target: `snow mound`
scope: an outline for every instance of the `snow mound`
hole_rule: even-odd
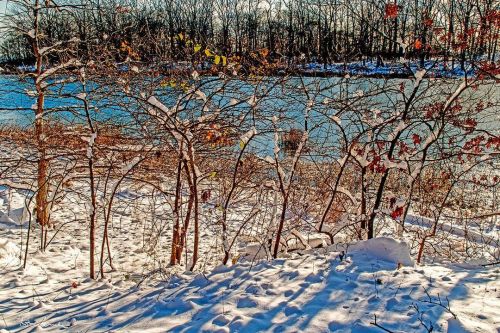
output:
[[[250,243],[245,247],[244,248],[239,250],[239,252],[240,256],[248,258],[249,260],[264,259],[270,258],[270,255],[266,249],[262,244],[254,242],[255,243]]]
[[[6,214],[4,212],[0,211],[0,223],[8,225],[14,225],[17,223],[12,219]]]
[[[360,241],[349,248],[351,252],[363,253],[374,258],[398,264],[399,263],[405,266],[414,266],[414,262],[411,258],[409,248],[405,242],[400,242],[394,239],[387,237],[379,237],[364,241]]]
[[[12,209],[9,214],[7,214],[0,210],[0,224],[3,224],[2,228],[3,227],[12,228],[16,228],[28,221],[29,219],[27,210],[23,207],[20,208]]]
[[[6,240],[0,239],[0,263],[4,265],[14,264],[17,263],[18,257],[19,259],[20,250],[18,246],[12,242],[8,240]]]

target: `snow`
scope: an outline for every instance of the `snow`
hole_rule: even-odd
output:
[[[253,136],[257,135],[257,131],[255,127],[253,127],[243,135],[240,138],[241,141],[245,146]]]
[[[361,155],[358,151],[357,152],[354,148],[351,153],[352,153],[353,156],[362,167],[365,167],[369,165],[370,163],[370,161],[368,159],[368,152],[367,150],[363,150]]]
[[[80,66],[81,62],[77,59],[70,59],[70,60],[57,66],[52,67],[46,70],[36,78],[36,83],[39,84],[46,79],[52,76],[53,75],[57,74],[57,72],[68,67],[76,66]]]
[[[420,69],[415,72],[415,79],[416,79],[415,83],[415,87],[417,87],[419,86],[427,71],[424,69]]]
[[[452,264],[440,262],[415,265],[407,243],[388,237],[381,237],[349,244],[331,244],[324,234],[305,234],[298,230],[291,231],[288,251],[281,252],[279,259],[271,260],[265,244],[245,242],[232,264],[216,266],[221,262],[218,258],[194,272],[186,272],[181,268],[165,267],[161,275],[150,275],[156,268],[153,263],[166,258],[168,252],[150,252],[148,242],[143,240],[143,232],[154,224],[146,213],[124,211],[113,222],[110,233],[115,270],[107,272],[105,279],[92,280],[88,278],[88,238],[87,223],[71,223],[57,236],[45,253],[37,250],[39,236],[35,225],[26,269],[21,269],[20,255],[25,247],[26,228],[0,223],[0,331],[5,332],[59,331],[174,332],[381,332],[373,323],[376,314],[378,324],[394,332],[425,332],[419,320],[421,315],[426,324],[432,323],[435,332],[497,332],[500,328],[499,311],[500,269],[496,266],[483,266],[472,264]],[[8,212],[23,206],[25,199],[20,192],[3,190],[0,197],[0,211]],[[139,206],[141,193],[126,184],[118,189],[116,204],[126,207]],[[85,217],[85,208],[70,204],[75,198],[65,198],[65,210],[53,212],[54,222],[63,221],[74,215]],[[213,248],[205,247],[201,253],[213,252]],[[418,222],[414,219],[407,222],[414,225]],[[97,235],[103,232],[98,224]],[[159,243],[167,245],[163,237]]]
[[[12,241],[0,239],[0,267],[4,267],[15,266],[19,264],[20,250],[18,246],[14,243]]]
[[[388,140],[390,141],[394,140],[397,136],[399,134],[403,131],[406,127],[407,126],[405,122],[401,120],[391,134],[388,135]]]
[[[0,211],[0,223],[5,224],[10,224],[15,225],[16,223],[11,217],[4,213]]]
[[[446,330],[450,333],[467,333],[468,331],[463,325],[460,321],[454,318],[450,318],[448,321],[448,330]]]
[[[454,64],[450,61],[446,62],[436,59],[425,60],[423,68],[418,60],[400,59],[391,60],[385,59],[384,64],[377,64],[376,59],[367,59],[363,61],[353,61],[345,63],[343,62],[329,64],[315,63],[310,63],[303,65],[298,65],[298,69],[306,74],[325,73],[333,75],[342,75],[346,80],[352,76],[385,76],[410,77],[414,76],[416,80],[416,86],[420,83],[424,75],[430,78],[440,77],[447,78],[471,77],[477,74],[472,63],[465,63],[465,70],[463,70],[459,64]],[[399,38],[396,40],[404,49],[409,45]]]
[[[345,194],[351,201],[354,204],[358,203],[357,202],[355,198],[351,192],[345,188],[341,186],[338,186],[337,188],[337,192]]]
[[[88,141],[87,152],[86,150],[86,155],[89,160],[93,158],[93,149],[97,136],[97,132],[93,132],[95,133],[92,133]]]
[[[10,191],[0,191],[0,229],[2,226],[6,226],[10,228],[16,228],[28,221],[29,217],[29,212],[26,205],[24,197],[14,190]]]
[[[247,102],[251,107],[255,107],[257,104],[258,100],[256,96],[254,95],[250,96],[247,100]]]
[[[269,156],[265,156],[264,161],[265,161],[270,164],[274,164],[274,160],[273,157],[272,157],[268,155]]]
[[[65,41],[60,41],[55,43],[50,46],[46,47],[43,47],[38,50],[38,53],[41,55],[47,55],[47,54],[56,50],[61,46],[67,43],[76,43],[80,41],[81,40],[75,37]]]
[[[130,161],[122,166],[121,171],[122,174],[127,174],[142,161],[142,157],[138,156],[136,157],[135,157]]]
[[[197,88],[194,92],[197,98],[205,102],[205,104],[208,100],[208,99],[205,93],[198,89]]]
[[[330,119],[334,121],[337,125],[341,126],[341,121],[340,117],[333,115],[329,117],[331,118]]]
[[[402,38],[398,37],[397,39],[397,43],[401,45],[401,47],[405,50],[407,49],[408,45]]]
[[[156,97],[152,96],[150,97],[149,97],[147,101],[149,104],[162,111],[166,117],[169,117],[172,113],[174,111],[172,111],[166,106],[157,99]]]
[[[75,95],[76,98],[81,100],[85,100],[87,98],[87,94],[85,93],[79,93]]]
[[[461,83],[456,89],[454,93],[448,98],[444,106],[443,105],[443,110],[447,110],[450,106],[458,97],[467,87],[468,85],[467,79],[464,79]]]
[[[76,270],[67,267],[67,281],[57,280],[53,267],[49,269],[50,278],[42,278],[43,274],[37,275],[34,266],[26,271],[9,272],[1,278],[4,286],[0,292],[8,311],[4,311],[5,329],[15,331],[30,331],[34,329],[53,331],[70,328],[79,331],[186,332],[379,332],[371,323],[377,314],[377,322],[388,329],[398,332],[423,332],[418,320],[419,313],[412,306],[417,305],[426,322],[432,322],[436,332],[494,332],[500,325],[497,317],[498,305],[495,289],[499,287],[498,270],[494,268],[479,268],[467,269],[456,267],[426,266],[417,268],[404,266],[398,269],[394,263],[372,257],[368,260],[359,249],[350,253],[341,261],[338,252],[317,252],[274,261],[242,262],[229,267],[220,266],[209,273],[202,274],[180,273],[163,282],[138,286],[116,275],[102,282],[79,278],[77,288],[70,287]],[[427,292],[436,303],[438,295],[449,298],[451,311],[457,314],[457,320],[441,306],[429,303]],[[25,279],[36,285],[36,293],[24,287]],[[15,246],[9,245],[14,257],[17,250]],[[480,314],[471,312],[471,308],[482,309]],[[374,249],[366,244],[364,250]]]
[[[36,97],[37,95],[37,94],[36,90],[25,90],[26,94],[31,97]]]
[[[413,267],[415,264],[411,258],[409,249],[407,244],[403,242],[399,242],[391,238],[385,237],[379,237],[356,243],[355,245],[349,248],[350,251],[371,257],[375,259],[387,261],[396,264],[400,264]]]
[[[27,32],[27,35],[31,38],[35,39],[36,37],[36,33],[34,29],[30,30]]]
[[[499,252],[500,245],[498,239],[494,233],[484,232],[481,233],[480,230],[476,230],[469,228],[465,226],[455,225],[449,222],[438,222],[439,231],[440,230],[459,237],[467,237],[468,240],[473,242],[477,244],[481,244],[488,245],[495,249]],[[405,223],[409,225],[416,225],[428,228],[432,228],[434,221],[428,218],[412,214],[408,214]],[[475,259],[476,263],[487,264],[489,260],[483,260]],[[496,257],[499,257],[497,252]]]
[[[364,95],[364,91],[362,90],[358,90],[354,92],[354,97],[363,97]]]

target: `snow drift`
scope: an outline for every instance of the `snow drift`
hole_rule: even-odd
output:
[[[18,246],[12,242],[8,240],[0,239],[0,265],[5,266],[3,265],[8,266],[13,264],[17,264],[19,259],[20,250]]]
[[[349,252],[352,254],[362,254],[381,260],[412,267],[415,265],[410,255],[409,248],[405,242],[400,242],[394,239],[387,237],[379,237],[363,241],[361,241],[349,247]]]

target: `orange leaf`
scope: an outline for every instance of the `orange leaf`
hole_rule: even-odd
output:
[[[399,8],[397,4],[391,3],[385,5],[385,16],[386,20],[388,18],[393,19],[391,18],[396,18],[398,15]]]
[[[414,46],[416,50],[420,50],[421,49],[423,45],[421,41],[418,39],[417,39],[414,44]]]

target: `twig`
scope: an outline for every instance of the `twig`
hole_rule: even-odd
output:
[[[433,300],[432,298],[425,287],[424,286],[424,290],[428,298],[428,300],[422,300],[422,302],[432,304],[438,305],[444,309],[449,313],[456,319],[457,319],[457,315],[451,310],[450,303],[448,297],[446,297],[446,304],[444,304],[438,292],[437,297],[437,301]]]
[[[370,322],[370,324],[375,326],[386,332],[392,333],[396,333],[395,332],[388,329],[384,327],[377,323],[377,318],[375,314],[374,315],[374,321],[372,322]]]
[[[480,265],[484,267],[491,266],[492,266],[500,264],[500,261],[496,261],[496,262],[485,264]]]
[[[424,313],[420,311],[420,310],[417,304],[412,304],[412,306],[417,312],[419,316],[418,315],[418,319],[420,323],[426,330],[429,333],[433,332],[434,328],[432,324],[433,323],[429,321],[429,326],[426,325],[423,317]]]

